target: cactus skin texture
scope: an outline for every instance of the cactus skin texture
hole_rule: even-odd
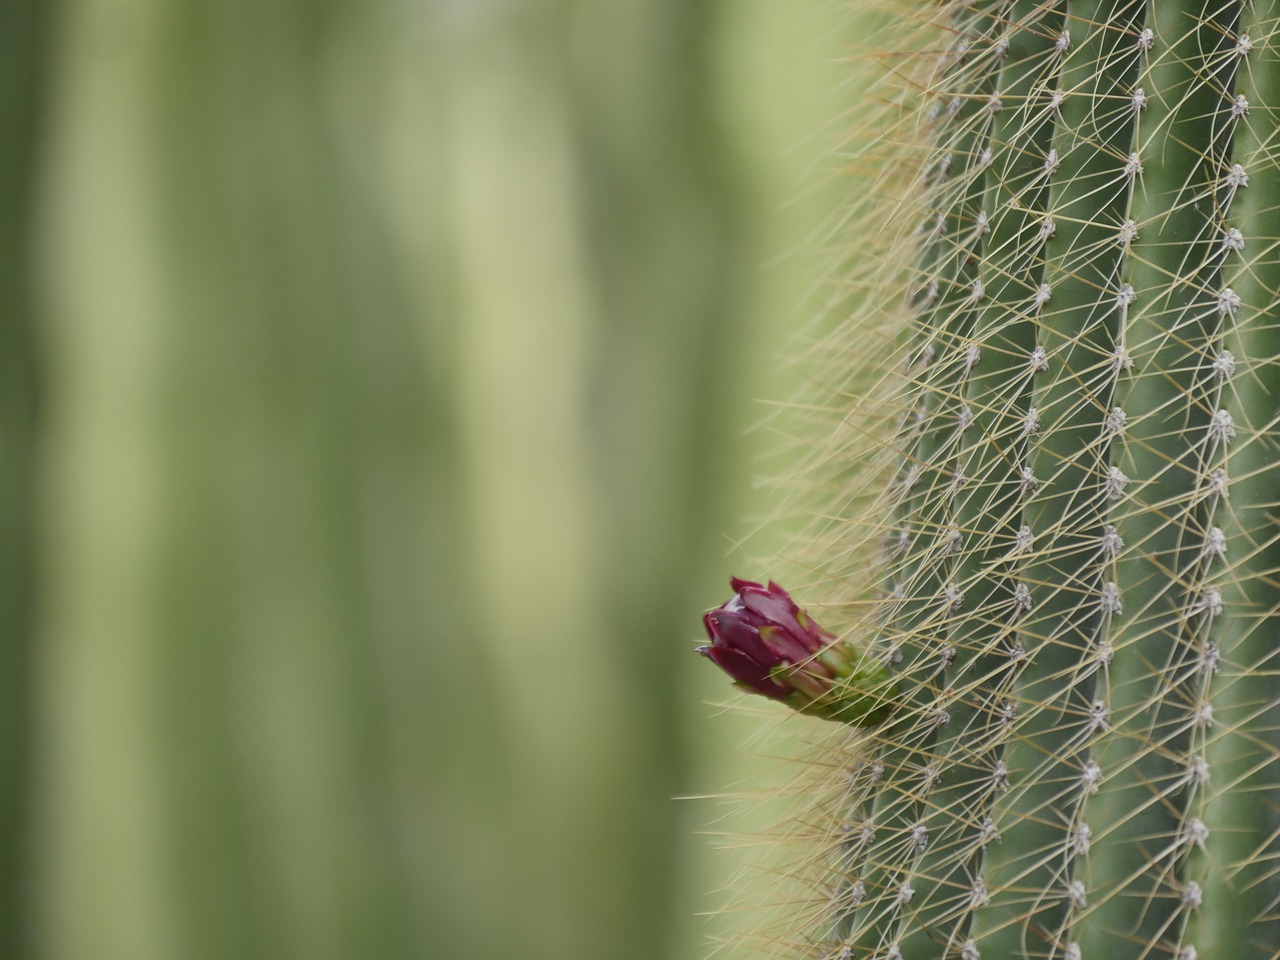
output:
[[[831,916],[798,950],[806,956],[898,960],[1262,960],[1280,957],[1280,132],[1280,3],[1273,0],[988,0],[913,8],[908,54],[893,69],[901,96],[877,145],[910,143],[918,175],[910,184],[899,161],[881,179],[892,230],[862,232],[883,245],[866,286],[882,299],[872,325],[902,358],[896,378],[863,393],[841,387],[829,408],[841,426],[884,422],[879,493],[840,501],[811,545],[837,558],[822,566],[834,583],[866,585],[863,544],[880,542],[882,597],[857,605],[859,630],[896,672],[902,696],[890,720],[874,731],[841,733],[848,778],[830,809]],[[839,439],[819,457],[830,489],[849,490],[854,467],[839,475]],[[845,360],[867,364],[846,330]]]

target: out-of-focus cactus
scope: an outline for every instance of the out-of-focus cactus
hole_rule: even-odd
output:
[[[836,438],[820,452],[816,474],[838,497],[806,560],[861,603],[853,634],[884,655],[901,688],[895,713],[878,729],[847,734],[848,782],[830,812],[835,914],[801,949],[808,956],[905,960],[1048,958],[1067,960],[1239,960],[1280,957],[1280,161],[1280,6],[1270,0],[976,0],[907,11],[914,54],[893,64],[901,108],[877,146],[906,143],[919,177],[899,162],[881,178],[886,230],[864,230],[862,244],[879,241],[866,302],[824,355],[832,372],[879,362],[870,330],[904,356],[897,380],[859,395],[839,384],[829,407],[847,437],[896,416],[880,457],[853,463],[857,443]],[[859,496],[878,462],[891,477],[877,496]],[[881,543],[882,576],[869,580],[864,562],[873,539]]]
[[[40,805],[33,797],[31,783],[39,752],[31,733],[37,712],[32,688],[39,586],[36,516],[42,501],[43,379],[37,372],[40,349],[37,284],[41,216],[36,199],[43,172],[42,150],[49,90],[47,56],[59,3],[19,0],[5,6],[0,33],[0,606],[6,611],[0,631],[0,957],[28,957],[32,940],[31,840]]]

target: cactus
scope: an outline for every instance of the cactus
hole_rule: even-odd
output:
[[[839,424],[809,469],[812,488],[837,492],[803,559],[844,591],[852,638],[882,652],[901,690],[893,715],[871,731],[840,730],[825,748],[847,774],[825,817],[831,908],[800,951],[807,956],[894,960],[1050,958],[1065,960],[1238,960],[1280,957],[1280,327],[1274,319],[1280,288],[1280,4],[1267,0],[972,0],[911,12],[915,29],[892,31],[911,51],[877,93],[880,146],[893,154],[861,224],[864,304],[821,353],[829,365],[827,411]],[[888,354],[867,344],[886,343],[904,357],[896,376],[872,378]],[[868,581],[866,560],[875,541],[881,575]],[[867,456],[863,436],[879,437],[879,456]]]

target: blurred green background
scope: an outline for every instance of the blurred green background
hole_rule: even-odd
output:
[[[757,482],[785,430],[754,429],[803,374],[778,364],[817,307],[813,232],[834,206],[823,128],[839,113],[843,23],[829,0],[12,0],[0,21],[0,306],[3,658],[0,662],[0,957],[93,960],[405,958],[694,960],[737,921],[713,916],[740,863],[699,832],[726,829],[724,803],[673,799],[753,782],[753,761],[737,750],[759,721],[718,710],[730,688],[692,652],[702,610],[725,600],[727,575],[769,576],[750,558],[770,555],[791,531],[751,523],[772,507]]]

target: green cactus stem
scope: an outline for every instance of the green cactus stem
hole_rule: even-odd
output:
[[[810,538],[831,554],[804,560],[848,583],[847,562],[875,532],[889,545],[879,579],[886,593],[860,621],[867,649],[878,645],[898,681],[897,707],[887,723],[857,735],[858,762],[832,816],[837,894],[811,955],[884,960],[1161,960],[1276,960],[1280,947],[1280,313],[1280,2],[1260,0],[970,0],[915,13],[923,29],[900,31],[919,45],[894,71],[918,84],[916,128],[924,132],[914,184],[895,197],[898,221],[913,220],[914,260],[883,264],[874,289],[902,292],[869,323],[896,323],[906,356],[895,388],[866,400],[842,396],[841,428],[878,405],[895,404],[899,427],[883,442],[899,465],[885,494],[843,516],[848,539]],[[836,439],[816,471],[847,471]]]

